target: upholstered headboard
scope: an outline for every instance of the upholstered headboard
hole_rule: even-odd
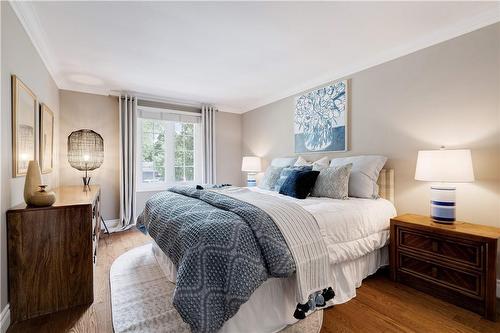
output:
[[[382,169],[379,175],[379,177],[377,183],[379,186],[379,193],[380,197],[390,201],[394,204],[394,169]]]

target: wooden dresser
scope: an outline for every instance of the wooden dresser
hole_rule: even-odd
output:
[[[8,263],[11,322],[16,322],[80,305],[93,303],[93,279],[100,228],[100,187],[92,186],[84,192],[83,186],[69,186],[55,189],[57,199],[53,206],[40,208],[21,205],[12,208],[7,213]]]
[[[424,216],[407,214],[391,219],[391,248],[390,255],[392,279],[446,300],[457,305],[478,313],[491,320],[496,320],[496,277],[497,241],[500,236],[500,229],[491,227],[457,221],[451,225],[447,225],[435,223],[428,217]]]

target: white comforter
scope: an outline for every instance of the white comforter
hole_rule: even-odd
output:
[[[264,190],[253,186],[250,190],[284,198],[298,204],[311,213],[316,219],[329,253],[330,263],[335,264],[356,259],[376,250],[386,245],[389,238],[389,220],[396,215],[396,209],[390,201],[383,199],[368,199],[350,198],[346,200],[338,200],[327,198],[309,197],[305,199],[297,199],[282,195],[276,192]]]
[[[250,190],[276,196],[295,202],[311,213],[317,221],[323,238],[328,250],[332,280],[330,285],[334,286],[336,296],[326,306],[343,303],[356,296],[356,288],[360,286],[362,279],[373,273],[381,266],[387,264],[387,251],[376,251],[387,244],[389,236],[389,219],[397,214],[392,202],[382,199],[375,200],[351,198],[347,200],[337,200],[326,198],[309,197],[303,200],[288,197],[272,191],[267,191],[254,187]],[[294,290],[295,276],[286,279],[272,278],[263,283],[240,309],[237,314],[225,323],[220,333],[242,332],[246,333],[265,332],[277,332],[286,326],[298,321],[292,316],[297,303]],[[170,281],[175,283],[176,275],[175,266],[157,246],[153,246],[154,253],[162,269]]]

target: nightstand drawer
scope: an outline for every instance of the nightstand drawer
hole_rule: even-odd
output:
[[[411,256],[404,253],[399,253],[398,264],[400,270],[423,279],[429,282],[454,290],[460,290],[474,297],[483,298],[483,293],[481,280],[482,278],[480,273],[468,272],[456,269],[442,265],[438,265],[433,262]]]
[[[400,249],[406,249],[415,250],[423,254],[427,254],[433,257],[438,256],[453,262],[457,262],[468,265],[478,269],[483,269],[482,255],[483,251],[483,244],[457,238],[449,237],[445,238],[421,232],[399,227],[398,230],[399,235],[398,240]]]

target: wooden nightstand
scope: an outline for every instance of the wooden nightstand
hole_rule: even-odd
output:
[[[391,219],[391,243],[390,255],[391,277],[394,281],[400,282],[478,313],[491,320],[496,320],[496,279],[497,241],[500,237],[500,229],[491,227],[467,223],[458,221],[451,225],[437,224],[428,217],[417,215],[407,214]]]

